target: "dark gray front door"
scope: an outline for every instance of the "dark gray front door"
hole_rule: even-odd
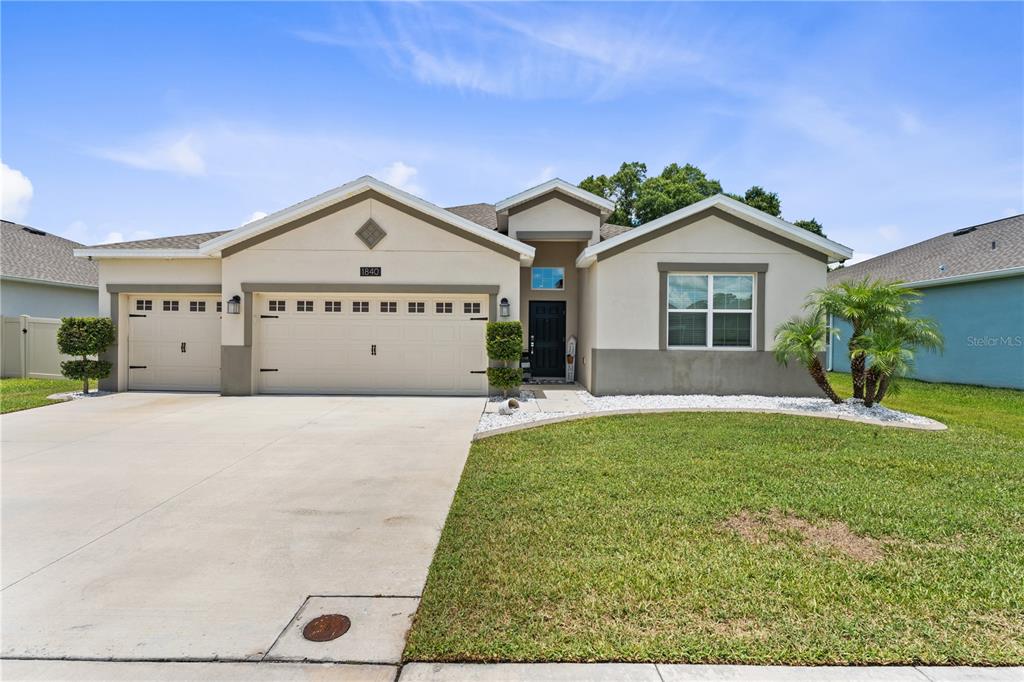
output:
[[[565,347],[566,303],[562,301],[531,301],[529,307],[529,345],[531,357],[531,372],[533,377],[565,377]]]

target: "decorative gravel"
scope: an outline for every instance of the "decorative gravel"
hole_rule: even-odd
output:
[[[85,394],[80,391],[57,393],[47,396],[47,399],[54,400],[76,400],[88,398],[100,397],[112,394],[114,392],[108,391],[92,390],[87,394]]]
[[[585,391],[578,391],[576,395],[587,409],[579,411],[555,412],[517,412],[511,415],[483,413],[476,431],[481,433],[532,422],[541,422],[590,413],[633,411],[686,410],[773,412],[787,412],[879,424],[898,425],[926,429],[941,429],[945,426],[930,418],[894,410],[880,405],[868,408],[859,400],[849,399],[838,406],[823,398],[808,398],[744,395],[734,396],[696,395],[623,395],[596,397]]]

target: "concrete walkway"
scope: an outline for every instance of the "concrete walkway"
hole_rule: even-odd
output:
[[[324,661],[397,664],[485,399],[481,398],[288,397],[270,396],[234,398],[197,394],[128,393],[54,405],[2,416],[2,657],[11,658],[149,661]],[[305,621],[324,612],[341,612],[353,620],[345,637],[315,647],[299,635]],[[31,664],[8,662],[7,666],[31,678]],[[228,667],[209,670],[229,676]],[[62,677],[43,671],[37,678]]]

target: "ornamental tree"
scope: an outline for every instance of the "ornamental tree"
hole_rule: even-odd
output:
[[[109,318],[83,317],[81,318],[63,318],[57,334],[58,349],[62,354],[81,358],[61,362],[61,373],[69,379],[80,379],[83,383],[83,393],[88,393],[88,379],[101,379],[109,376],[112,366],[110,362],[91,358],[99,355],[115,342],[115,327]]]

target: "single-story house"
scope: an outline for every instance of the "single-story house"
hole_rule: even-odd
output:
[[[828,273],[828,285],[865,278],[904,282],[906,286],[920,291],[922,298],[915,308],[915,315],[935,319],[946,341],[943,353],[919,352],[916,356],[912,377],[922,380],[1024,389],[1024,218],[1023,214],[949,232],[910,246]],[[840,335],[831,344],[828,359],[831,369],[849,372],[848,342],[851,329],[845,320],[832,320]]]
[[[771,355],[774,328],[800,310],[808,291],[824,285],[828,263],[851,257],[850,249],[723,196],[715,196],[633,229],[605,224],[613,203],[566,182],[554,179],[496,203],[442,208],[370,177],[363,177],[233,230],[90,247],[75,252],[100,264],[100,312],[116,321],[119,343],[107,354],[116,369],[102,387],[114,390],[209,390],[232,396],[265,393],[361,393],[486,395],[484,331],[487,320],[522,320],[533,377],[573,378],[595,393],[688,393],[817,395],[817,389],[801,367],[780,367]]]
[[[42,318],[58,318],[72,316],[95,316],[98,311],[98,268],[96,263],[74,257],[74,250],[85,245],[33,228],[4,220],[0,225],[0,316],[11,317],[25,315]]]

